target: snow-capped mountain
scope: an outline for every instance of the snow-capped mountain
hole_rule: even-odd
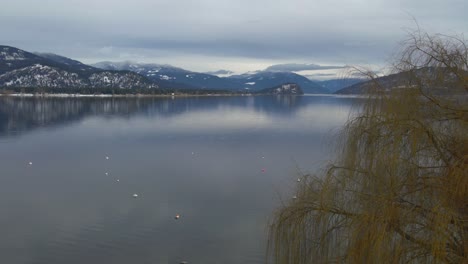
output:
[[[189,71],[184,69],[165,64],[138,63],[126,61],[127,62],[100,62],[92,65],[101,69],[112,70],[126,70],[138,73],[157,83],[164,81],[167,83],[172,83],[173,86],[183,86],[180,88],[209,89],[238,90],[239,86],[235,83],[230,82],[230,80],[224,79],[214,75]]]
[[[51,53],[44,53],[34,52],[33,54],[37,55],[41,57],[49,60],[54,61],[63,65],[66,65],[72,68],[79,69],[83,71],[96,71],[96,68],[82,63],[82,62],[68,58],[66,57]]]
[[[34,87],[67,88],[130,88],[158,88],[158,86],[143,76],[129,71],[109,71],[103,70],[86,65],[68,58],[53,54],[35,54],[9,46],[0,46],[0,87]]]
[[[12,47],[0,46],[0,86],[6,87],[32,87],[79,88],[85,87],[92,88],[149,88],[194,89],[213,89],[239,91],[250,91],[255,92],[268,88],[279,86],[285,83],[297,83],[305,93],[330,93],[327,89],[315,82],[293,72],[271,71],[259,71],[225,77],[221,77],[211,74],[195,72],[164,64],[124,62],[102,62],[91,65],[87,65],[73,59],[50,53],[32,53]],[[222,70],[215,73],[228,76],[233,72]]]
[[[45,65],[35,64],[34,65],[14,70],[0,75],[0,82],[1,86],[24,87],[46,87],[57,88],[62,87],[66,88],[71,87],[85,87],[87,83],[84,79],[80,78],[78,74]]]
[[[126,70],[136,72],[143,75],[150,74],[150,76],[155,76],[159,72],[169,73],[172,72],[187,73],[191,71],[186,70],[166,64],[142,63],[138,63],[130,61],[116,62],[105,61],[103,62],[99,62],[91,65],[91,66],[102,69],[109,70]]]
[[[149,64],[129,62],[102,62],[92,65],[101,69],[114,70],[127,70],[136,72],[156,82],[165,81],[174,85],[180,84],[194,88],[203,89],[218,89],[240,91],[257,91],[268,88],[279,86],[285,83],[296,83],[301,86],[302,90],[307,93],[330,93],[327,89],[303,76],[290,72],[279,72],[263,71],[251,72],[240,75],[234,75],[227,77],[219,77],[211,74],[194,72],[168,65],[156,64]]]
[[[7,72],[27,67],[37,64],[47,66],[51,66],[53,67],[58,65],[54,61],[50,61],[44,58],[22,50],[13,47],[5,46],[0,46],[0,75],[1,75]]]
[[[256,91],[268,88],[279,86],[285,83],[294,83],[300,86],[305,93],[330,93],[328,90],[315,82],[310,80],[303,76],[290,72],[279,72],[262,71],[249,74],[245,74],[232,76],[227,79],[237,83],[245,89]]]

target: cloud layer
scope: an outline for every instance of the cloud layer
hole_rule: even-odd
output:
[[[293,63],[289,64],[279,64],[270,66],[264,70],[269,71],[276,71],[285,72],[283,71],[290,72],[296,72],[310,70],[321,70],[338,69],[342,69],[346,67],[342,66],[323,66],[315,64],[304,64]]]
[[[88,0],[46,0],[42,1],[28,0],[2,2],[0,13],[0,43],[33,51],[52,52],[89,62],[101,60],[120,60],[131,59],[139,61],[174,64],[194,70],[206,71],[220,68],[249,70],[265,68],[269,65],[283,63],[315,63],[327,65],[361,64],[385,64],[405,35],[404,28],[415,27],[413,17],[417,19],[422,28],[445,33],[467,33],[465,12],[468,8],[467,0],[436,1],[432,0],[396,1],[346,0],[275,0],[200,0],[196,1],[182,0],[136,0],[132,1]]]

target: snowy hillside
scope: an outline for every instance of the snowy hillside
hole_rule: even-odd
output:
[[[107,71],[83,64],[77,61],[61,56],[53,54],[35,54],[9,46],[0,46],[0,87],[22,87],[77,88],[87,87],[88,88],[144,88],[148,89],[158,88],[158,85],[144,77],[136,73],[127,71]]]

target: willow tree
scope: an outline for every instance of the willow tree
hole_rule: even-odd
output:
[[[467,49],[464,39],[440,35],[429,35],[418,31],[412,34],[404,44],[399,63],[395,65],[397,81],[390,86],[376,79],[372,82],[373,91],[356,116],[348,121],[339,141],[338,159],[321,175],[308,175],[298,184],[296,196],[276,213],[270,231],[270,255],[276,263],[468,263],[468,80]]]

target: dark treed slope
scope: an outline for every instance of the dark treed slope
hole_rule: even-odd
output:
[[[437,68],[433,67],[426,67],[410,71],[401,72],[380,77],[367,81],[355,84],[337,91],[334,93],[339,94],[364,94],[369,93],[371,89],[380,89],[383,91],[389,91],[393,89],[405,88],[424,85],[423,86],[429,89],[435,90],[439,93],[448,93],[450,87],[455,84],[451,83],[455,77],[450,74],[447,69],[440,67]],[[424,80],[428,83],[423,84],[419,83],[420,76],[427,76]],[[444,79],[444,85],[440,86],[440,82],[436,82],[442,75]],[[430,84],[434,82],[434,86]]]
[[[322,81],[317,81],[317,83],[328,90],[332,93],[334,93],[344,88],[366,81],[366,79],[358,78],[342,78],[338,79],[334,79]]]

